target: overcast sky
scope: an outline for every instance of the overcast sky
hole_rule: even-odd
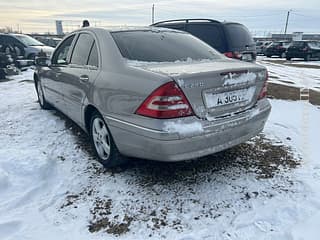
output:
[[[27,33],[34,32],[55,32],[55,20],[63,20],[64,31],[71,31],[78,27],[82,19],[89,19],[92,25],[102,26],[113,25],[147,25],[151,23],[151,12],[152,4],[155,4],[155,21],[180,18],[210,18],[223,21],[223,20],[240,22],[244,24],[255,34],[260,35],[270,31],[279,33],[284,30],[287,11],[292,9],[289,21],[288,32],[299,31],[305,32],[320,33],[320,0],[237,0],[192,0],[156,0],[152,1],[138,0],[134,1],[130,0],[76,0],[52,1],[32,0],[0,0],[0,29],[9,26],[15,29],[19,27],[22,31]]]

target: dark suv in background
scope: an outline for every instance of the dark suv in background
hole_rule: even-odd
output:
[[[268,57],[277,56],[283,58],[287,57],[286,56],[286,53],[288,46],[289,48],[290,42],[286,41],[277,41],[272,43],[265,49],[265,55]]]
[[[256,48],[255,43],[250,33],[247,28],[243,25],[239,23],[227,22],[220,22],[215,20],[209,19],[178,19],[176,20],[172,20],[159,22],[150,26],[168,28],[180,30],[188,32],[193,35],[197,37],[226,56],[232,58],[252,62],[256,60]]]
[[[310,60],[315,58],[319,59],[320,57],[320,42],[316,41],[310,41],[307,40],[303,41],[296,41],[292,42],[292,43],[287,50],[286,54],[286,58],[287,60],[291,60],[291,58],[304,58],[305,61],[310,61]]]

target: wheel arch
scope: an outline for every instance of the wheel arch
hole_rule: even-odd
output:
[[[91,117],[94,112],[97,112],[101,114],[99,111],[94,105],[90,104],[86,106],[84,112],[84,127],[88,134],[89,132],[90,134],[90,125]]]
[[[39,77],[37,73],[34,73],[33,77],[35,86],[37,90],[37,86],[38,88],[37,84],[38,86]]]

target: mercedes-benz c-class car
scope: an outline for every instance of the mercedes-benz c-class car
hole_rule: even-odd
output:
[[[132,157],[162,161],[177,161],[193,159],[212,154],[244,142],[257,135],[264,127],[271,109],[270,104],[266,97],[267,91],[267,69],[259,65],[230,59],[224,56],[205,43],[188,33],[171,29],[146,27],[146,28],[109,29],[88,27],[80,29],[68,35],[56,48],[50,60],[41,58],[36,59],[37,69],[34,75],[34,80],[40,106],[45,109],[53,107],[64,113],[88,133],[98,159],[107,168],[123,163],[127,157]]]

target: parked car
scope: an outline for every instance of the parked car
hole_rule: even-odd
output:
[[[46,53],[46,54],[50,56],[53,52],[53,48],[45,45],[33,38],[27,35],[21,34],[1,34],[0,32],[0,45],[1,45],[5,47],[9,46],[14,49],[14,54],[19,56],[23,56],[24,58],[33,59],[34,59],[37,54],[42,51]]]
[[[227,22],[220,22],[215,20],[209,19],[179,19],[177,20],[172,20],[159,22],[151,25],[157,27],[163,27],[167,28],[176,29],[188,32],[202,40],[217,50],[221,53],[230,58],[234,58],[240,60],[254,62],[256,59],[256,47],[253,39],[250,33],[247,28],[243,25],[239,23]]]
[[[36,39],[45,45],[48,46],[55,48],[59,43],[62,39],[61,38],[53,37],[44,37],[40,36],[36,38]]]
[[[320,58],[320,42],[316,41],[312,41],[307,40],[303,41],[294,41],[287,50],[286,54],[286,58],[287,60],[291,60],[291,58],[304,58],[305,61],[310,61],[310,60],[315,58],[318,59]]]
[[[286,51],[290,44],[290,42],[284,41],[278,41],[274,42],[267,47],[265,51],[265,55],[268,57],[277,56],[283,58],[287,57],[286,56]]]
[[[265,55],[266,48],[273,42],[271,41],[257,41],[256,44],[256,49],[257,55]]]
[[[37,70],[34,75],[35,86],[38,96],[40,106],[45,109],[53,106],[69,117],[88,133],[99,161],[107,168],[122,163],[126,156],[163,161],[178,161],[195,158],[211,154],[239,144],[255,136],[263,129],[271,108],[266,96],[266,87],[267,73],[266,68],[256,64],[243,62],[227,58],[197,38],[185,32],[161,28],[136,28],[112,30],[88,27],[80,29],[68,35],[56,48],[49,64],[47,59],[37,58]]]

